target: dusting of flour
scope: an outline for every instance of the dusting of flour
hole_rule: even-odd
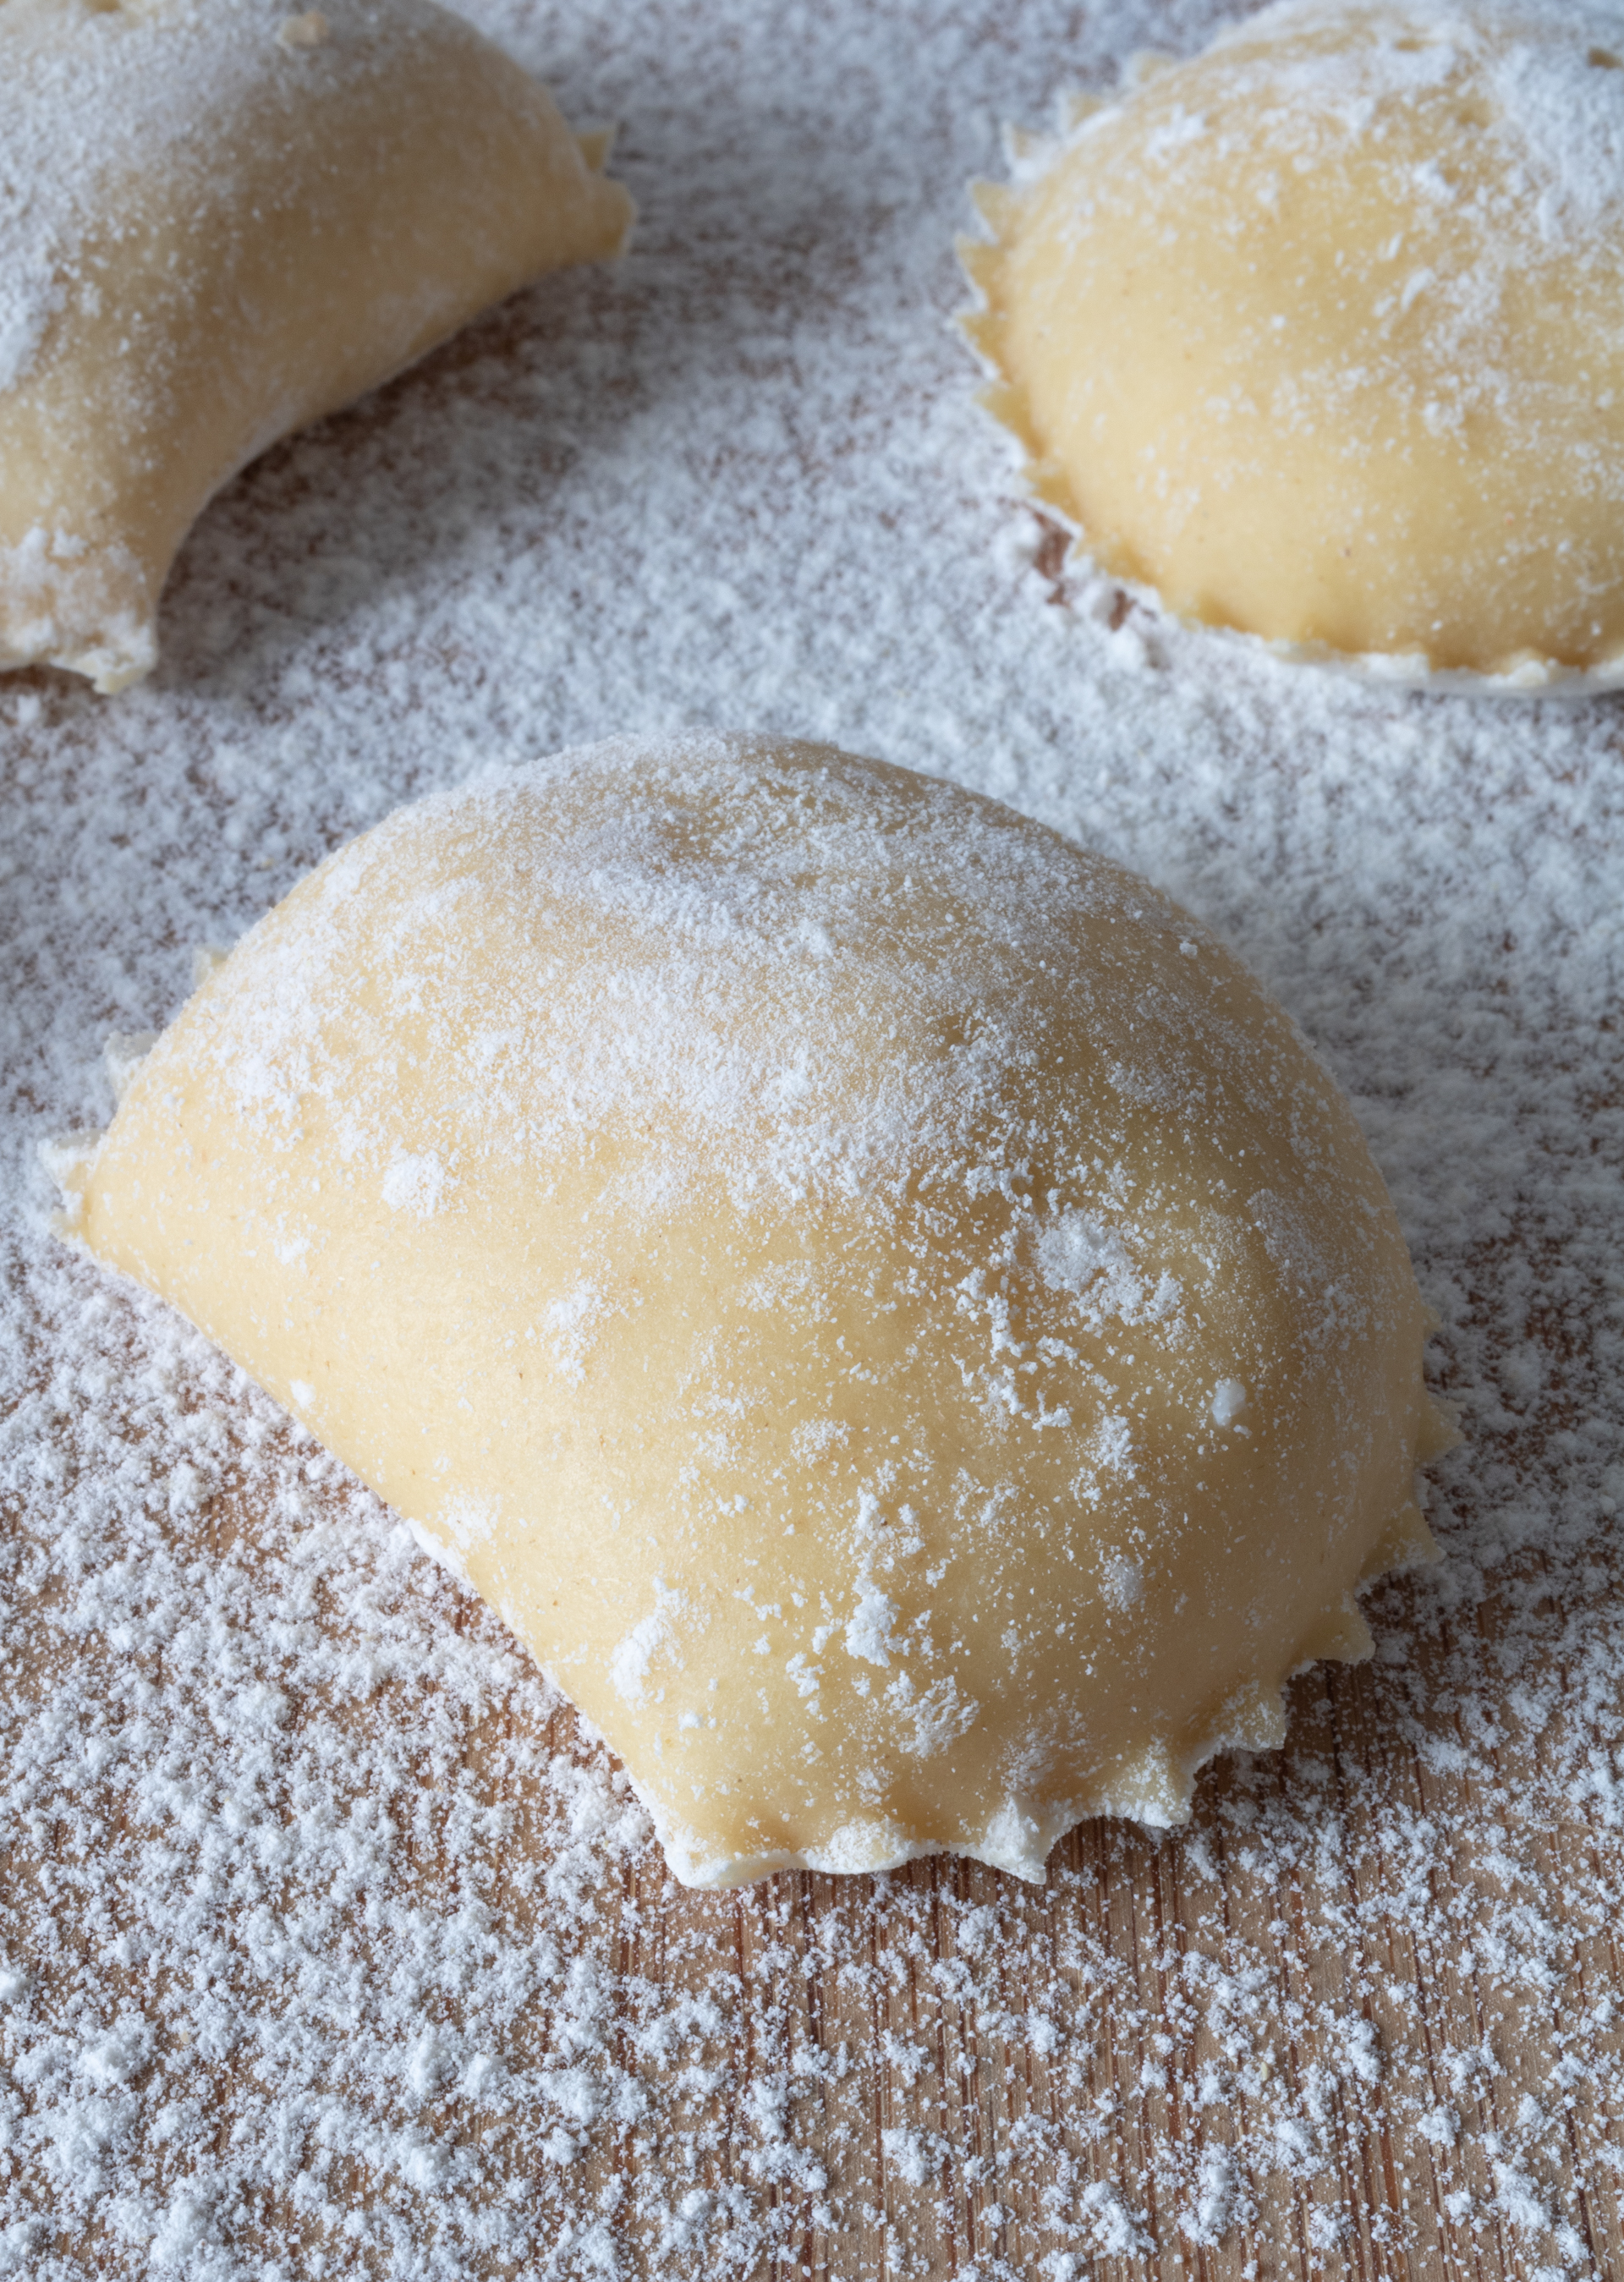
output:
[[[178,175],[185,195],[202,204],[219,192],[234,125],[252,100],[299,104],[316,72],[323,82],[361,80],[377,67],[378,54],[420,35],[433,16],[420,0],[392,0],[386,12],[369,0],[332,0],[331,19],[294,17],[276,0],[137,0],[80,5],[78,0],[7,0],[5,117],[0,128],[0,390],[26,380],[54,316],[97,290],[83,262],[87,244],[105,230],[107,209],[127,205],[129,182],[159,165]],[[322,26],[320,37],[288,34],[299,24]]]
[[[1218,20],[1208,0],[859,3],[770,12],[746,0],[561,10],[497,0],[470,12],[584,116],[623,121],[617,160],[647,219],[621,270],[552,280],[358,410],[276,451],[215,503],[182,557],[155,680],[109,704],[43,675],[0,684],[4,1185],[0,1284],[0,1576],[6,1659],[0,1766],[0,2270],[35,2279],[734,2276],[1079,2282],[1085,2276],[1597,2276],[1620,2271],[1624,2000],[1612,1933],[1624,1901],[1624,1556],[1619,726],[1609,704],[1504,713],[1266,671],[1062,571],[1063,540],[1030,514],[951,327],[964,180],[997,170],[996,122],[1039,116],[1058,82],[1104,84],[1133,49],[1199,45]],[[53,1244],[38,1139],[106,1121],[102,1042],[167,1019],[198,943],[229,942],[311,863],[414,794],[611,731],[658,734],[704,721],[812,737],[959,778],[1144,870],[1225,936],[1283,997],[1356,1099],[1441,1320],[1437,1366],[1466,1429],[1432,1508],[1446,1565],[1373,1596],[1373,1665],[1298,1683],[1290,1749],[1209,1775],[1185,1835],[1087,1828],[1032,1894],[975,1865],[917,1864],[882,1880],[786,1879],[734,1897],[679,1893],[613,1767],[484,1613],[302,1435],[174,1322]],[[1083,1230],[1054,1263],[1092,1306],[1120,1285],[1152,1303],[1154,1261],[1095,1262]],[[883,1611],[854,1600],[823,1653],[886,1640]],[[394,1176],[407,1220],[452,1193],[421,1165]],[[1126,1607],[1139,1587],[1127,1555],[1102,1583]],[[555,1339],[590,1338],[588,1295]]]

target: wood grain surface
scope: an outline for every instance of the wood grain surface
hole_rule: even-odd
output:
[[[262,1478],[223,1484],[189,1516],[166,1517],[164,1563],[203,1579],[213,1611],[145,1652],[54,1626],[60,1594],[12,1610],[6,1643],[13,1805],[54,1708],[113,1735],[165,1704],[186,1748],[170,1772],[214,1835],[193,1923],[172,1882],[176,1830],[132,1815],[120,1783],[70,1782],[7,1855],[7,1929],[49,1921],[54,1938],[8,1949],[30,1972],[29,2007],[66,2023],[128,1989],[159,2023],[136,2080],[183,2108],[189,2129],[145,2154],[150,2186],[252,2121],[253,2077],[330,2064],[353,2036],[362,2075],[438,2032],[449,2059],[428,2063],[403,2109],[420,2147],[453,2151],[432,2188],[458,2207],[456,2271],[876,2276],[1496,2277],[1620,2270],[1620,1834],[1573,1786],[1574,1704],[1519,1735],[1457,1683],[1533,1613],[1554,1638],[1573,1614],[1542,1600],[1539,1558],[1511,1564],[1484,1603],[1416,1636],[1415,1587],[1389,1584],[1377,1609],[1379,1659],[1295,1682],[1290,1748],[1208,1774],[1191,1829],[1162,1837],[1095,1822],[1061,1843],[1043,1890],[944,1858],[874,1880],[787,1874],[733,1894],[677,1888],[618,1777],[513,1654],[493,1619],[411,1554],[349,1488],[319,1483],[286,1534],[253,1510]],[[330,2127],[329,2160],[305,2146],[235,2211],[239,2271],[412,2271],[400,2255],[400,2154]],[[296,1656],[306,1686],[268,1728],[227,1713],[223,1751],[198,1712],[223,1671],[278,1681],[263,1634],[315,1626]],[[268,1872],[240,1803],[274,1742],[273,1820],[285,1833],[314,1809],[330,1839]],[[74,2271],[124,2271],[128,2252],[104,2197],[69,2237]],[[478,2247],[478,2218],[519,2189],[538,2235],[518,2257]],[[165,1914],[201,1971],[157,1988],[131,1967]],[[257,1397],[217,1386],[214,1415],[274,1440]],[[21,2204],[51,2208],[51,2176],[13,2170]],[[470,2096],[468,2053],[499,2048],[497,2077]],[[337,2085],[310,2084],[315,2118]]]
[[[998,167],[995,129],[1156,37],[1188,47],[1217,19],[1209,4],[672,1],[623,12],[494,2],[478,12],[587,120],[613,114],[644,222],[624,272],[550,283],[362,407],[253,468],[199,526],[166,602],[164,672],[110,706],[46,673],[0,684],[0,922],[8,1200],[0,1237],[0,2275],[184,2277],[184,2282],[758,2277],[764,2282],[1262,2282],[1270,2277],[1501,2282],[1624,2276],[1624,1809],[1619,975],[1620,745],[1613,707],[1488,711],[1322,687],[1170,633],[1070,571],[969,408],[975,376],[949,330],[965,178]],[[951,1859],[872,1879],[782,1876],[734,1894],[678,1889],[620,1775],[488,1614],[429,1564],[392,1517],[166,1312],[74,1259],[47,1231],[39,1140],[106,1116],[100,1041],[167,1017],[193,943],[228,940],[330,847],[476,760],[700,718],[782,727],[953,774],[1137,863],[1210,920],[1282,996],[1356,1100],[1442,1321],[1435,1362],[1466,1440],[1434,1472],[1442,1565],[1373,1594],[1374,1660],[1297,1679],[1286,1751],[1208,1769],[1185,1832],[1087,1824],[1058,1846],[1042,1889]]]

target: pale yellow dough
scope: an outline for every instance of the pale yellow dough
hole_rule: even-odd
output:
[[[613,254],[632,219],[627,194],[597,173],[602,145],[571,136],[546,91],[467,24],[423,0],[338,0],[305,12],[271,0],[3,0],[0,44],[7,119],[0,134],[0,668],[43,662],[70,667],[110,691],[149,671],[155,661],[158,596],[184,534],[213,492],[276,439],[348,401],[411,362],[485,307],[560,264]]]
[[[176,1304],[405,1516],[491,1602],[623,1758],[682,1880],[727,1885],[789,1865],[858,1871],[949,1848],[1035,1879],[1056,1836],[1089,1813],[1180,1820],[1206,1756],[1282,1740],[1281,1681],[1309,1659],[1366,1654],[1360,1584],[1431,1550],[1411,1475],[1448,1438],[1421,1379],[1426,1320],[1390,1203],[1348,1106],[1286,1017],[1207,930],[1142,881],[1002,807],[930,779],[809,744],[699,736],[661,746],[615,742],[476,782],[406,809],[328,860],[243,939],[136,1068],[105,1138],[61,1166],[70,1235]]]
[[[1111,101],[1077,105],[1068,132],[1018,149],[1016,184],[979,192],[995,241],[962,249],[986,304],[968,329],[1001,377],[989,400],[1026,447],[1037,491],[1077,526],[1100,565],[1188,619],[1252,633],[1294,654],[1365,663],[1388,677],[1460,676],[1500,690],[1605,687],[1624,679],[1624,9],[1613,0],[1289,0],[1249,19],[1190,62],[1149,64]]]

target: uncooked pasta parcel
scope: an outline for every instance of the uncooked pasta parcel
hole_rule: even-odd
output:
[[[121,8],[38,0],[0,9],[0,669],[43,662],[74,669],[110,692],[149,672],[156,661],[158,597],[186,532],[213,492],[277,438],[350,401],[414,361],[489,304],[560,264],[613,254],[632,220],[629,197],[600,173],[604,139],[572,136],[546,91],[470,27],[428,0],[331,0],[320,11],[291,12],[282,0],[162,0]]]
[[[1055,136],[1020,139],[1014,183],[980,188],[991,238],[961,249],[985,305],[966,325],[997,376],[988,400],[1023,445],[1035,492],[1071,522],[1099,566],[1187,619],[1260,638],[1287,656],[1338,663],[1387,678],[1509,693],[1605,688],[1624,680],[1624,7],[1606,0],[1284,0],[1232,27],[1190,61],[1146,58],[1115,97],[1078,98]]]
[[[1359,1587],[1431,1549],[1412,1476],[1449,1438],[1421,1375],[1427,1321],[1392,1207],[1349,1108],[1287,1019],[1210,933],[1144,881],[992,801],[821,745],[698,735],[592,747],[429,796],[338,850],[250,931],[135,1069],[105,1137],[58,1160],[67,1235],[174,1302],[405,1516],[495,1608],[624,1758],[680,1878],[727,1885],[789,1865],[866,1871],[948,1848],[1037,1880],[1053,1841],[1085,1814],[1181,1820],[1204,1758],[1282,1740],[1281,1683],[1308,1660],[1367,1653]]]

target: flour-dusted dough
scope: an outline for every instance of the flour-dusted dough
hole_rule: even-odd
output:
[[[0,31],[0,668],[44,661],[84,672],[112,691],[152,669],[159,592],[185,532],[213,491],[276,439],[354,398],[418,357],[482,308],[558,265],[616,252],[633,215],[626,192],[596,172],[602,144],[572,136],[547,93],[470,27],[424,0],[325,0],[320,12],[251,0],[3,0]]]
[[[1260,636],[1290,652],[1496,690],[1589,689],[1624,683],[1624,6],[1612,0],[1290,0],[1245,20],[1191,62],[1147,67],[1109,103],[1082,105],[1068,133],[1018,150],[1016,186],[980,191],[995,241],[962,249],[987,306],[967,326],[1001,378],[988,400],[1025,445],[1037,492],[1077,525],[1100,565],[1188,618]]]
[[[1208,932],[1144,882],[1004,808],[941,782],[816,745],[705,737],[599,746],[417,803],[332,857],[250,932],[137,1067],[100,1146],[62,1168],[69,1233],[177,1305],[405,1515],[486,1596],[624,1758],[681,1879],[726,1885],[790,1864],[856,1871],[951,1848],[1036,1879],[1058,1834],[1100,1811],[1176,1822],[1208,1754],[1282,1740],[1281,1680],[1309,1659],[1366,1653],[1358,1586],[1430,1548],[1411,1474],[1446,1439],[1421,1382],[1426,1317],[1392,1208],[1348,1106],[1284,1014]]]

